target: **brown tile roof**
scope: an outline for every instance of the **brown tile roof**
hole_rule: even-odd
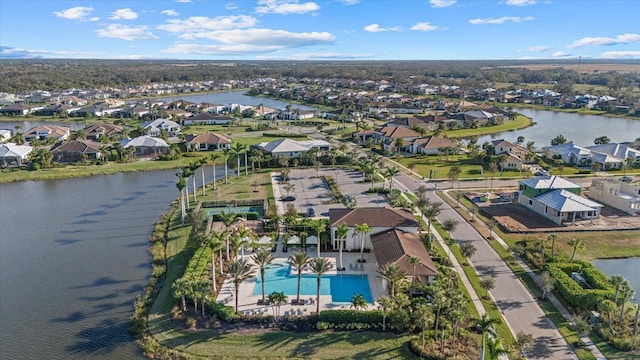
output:
[[[429,136],[421,138],[413,140],[414,147],[418,148],[433,149],[437,149],[443,147],[459,147],[456,143],[446,138],[442,138],[433,136]]]
[[[416,132],[406,127],[400,126],[394,127],[386,126],[381,129],[378,132],[382,133],[385,137],[396,139],[398,138],[415,137],[421,136]]]
[[[100,153],[100,148],[103,144],[88,140],[77,139],[64,143],[55,146],[51,151],[52,153],[61,152],[79,153],[90,154]]]
[[[104,123],[94,124],[88,126],[84,128],[85,134],[89,137],[93,137],[98,135],[103,134],[107,136],[111,136],[122,133],[124,127],[119,125],[115,125]]]
[[[410,211],[398,208],[369,207],[367,208],[345,209],[329,209],[329,217],[331,226],[344,223],[348,226],[352,227],[356,225],[366,223],[372,227],[417,227],[418,225],[414,215]]]
[[[231,144],[231,139],[223,135],[218,134],[209,132],[206,132],[201,134],[195,135],[188,135],[185,137],[185,141],[190,144],[206,143],[209,144]]]
[[[374,252],[379,268],[389,263],[395,263],[409,275],[413,275],[413,266],[410,262],[410,257],[416,257],[420,260],[421,264],[416,266],[416,276],[434,276],[438,273],[436,267],[417,234],[407,232],[397,229],[391,229],[370,236]]]

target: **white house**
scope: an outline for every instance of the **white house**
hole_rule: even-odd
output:
[[[189,117],[183,120],[183,125],[208,125],[223,124],[227,124],[233,121],[233,117],[222,115],[216,115],[208,113],[200,113]]]
[[[318,140],[298,141],[291,139],[285,138],[283,139],[277,140],[270,142],[265,142],[254,145],[254,147],[275,157],[297,158],[303,153],[307,152],[313,148],[317,148],[321,150],[330,150],[330,144],[323,140]]]
[[[155,120],[148,122],[142,124],[145,134],[154,137],[160,137],[164,130],[169,136],[176,136],[181,132],[181,128],[179,124],[171,120],[159,118]]]
[[[630,215],[635,215],[640,214],[640,182],[629,183],[623,182],[618,179],[610,178],[598,178],[592,180],[592,184],[589,190],[588,196],[592,199],[628,213]]]
[[[18,145],[14,143],[8,143],[0,145],[0,168],[8,167],[21,166],[27,162],[29,155],[33,150],[33,147],[26,145]]]

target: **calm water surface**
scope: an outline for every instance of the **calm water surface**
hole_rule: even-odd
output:
[[[625,279],[629,281],[630,285],[635,289],[634,302],[640,303],[640,258],[628,258],[624,259],[603,259],[594,261],[594,265],[608,276],[617,275],[622,275]]]
[[[255,97],[244,95],[247,90],[243,90],[239,91],[232,91],[207,94],[192,95],[176,96],[157,99],[163,101],[172,102],[180,99],[198,103],[203,102],[207,102],[217,104],[227,105],[232,103],[237,104],[257,106],[257,105],[262,104],[267,107],[282,109],[286,108],[287,105],[291,105],[294,108],[299,108],[305,110],[314,110],[314,107],[296,104],[291,104],[287,102],[268,98]]]
[[[175,170],[121,174],[64,180],[0,184],[0,359],[85,359],[90,358],[125,359],[142,357],[127,330],[128,319],[132,312],[134,299],[147,283],[150,272],[150,257],[148,253],[148,239],[156,220],[177,196]]]

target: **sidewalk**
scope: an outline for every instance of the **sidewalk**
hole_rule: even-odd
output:
[[[569,312],[553,293],[547,293],[547,297],[551,303],[555,306],[563,317],[572,325],[574,324],[573,318]],[[606,360],[606,358],[588,336],[580,336],[581,343],[587,344],[587,349],[599,360]],[[527,264],[518,256],[514,254],[514,257],[518,263],[534,281],[540,288],[541,286],[539,276],[529,268]],[[508,250],[510,249],[507,243],[494,232],[493,231],[492,237],[503,247]],[[442,191],[451,201],[455,200],[450,196],[449,191]],[[483,222],[478,222],[479,224],[488,229]],[[554,325],[554,327],[558,328]]]

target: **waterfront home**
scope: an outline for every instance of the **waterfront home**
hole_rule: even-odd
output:
[[[385,126],[381,128],[376,130],[374,134],[374,140],[382,142],[384,146],[384,150],[389,151],[395,151],[402,150],[409,145],[410,142],[420,137],[420,134],[411,129],[405,127],[389,126]],[[404,143],[402,147],[397,146],[398,144],[398,139],[402,139],[403,143]]]
[[[22,103],[16,103],[0,108],[0,114],[7,116],[26,115],[44,108],[44,106],[35,106],[29,105]]]
[[[222,115],[218,115],[207,113],[199,113],[184,119],[183,122],[184,125],[210,125],[223,124],[227,124],[233,121],[233,117]]]
[[[169,136],[176,136],[181,133],[181,128],[179,124],[173,121],[168,119],[164,119],[160,118],[142,124],[143,129],[145,134],[151,136],[155,137],[159,137],[164,131]]]
[[[26,145],[18,145],[14,143],[9,143],[5,144],[0,144],[0,167],[4,168],[7,167],[18,167],[23,165],[28,162],[29,155],[33,151],[33,147]]]
[[[110,139],[112,139],[117,136],[121,136],[124,128],[123,126],[104,123],[95,124],[89,125],[83,129],[85,133],[87,139],[91,140],[98,141],[103,137]]]
[[[599,217],[603,205],[580,196],[581,186],[558,176],[542,176],[522,180],[519,182],[518,203],[550,220],[559,225],[565,222],[575,222],[576,220],[595,219]]]
[[[622,168],[628,158],[631,158],[633,164],[640,164],[640,151],[625,145],[614,143],[595,145],[583,147],[570,143],[567,143],[544,148],[545,154],[548,158],[552,158],[561,159],[564,163],[581,166],[591,166],[597,163],[605,170],[618,169]]]
[[[4,142],[6,140],[10,139],[13,135],[11,130],[7,129],[0,129],[0,142]]]
[[[519,159],[524,160],[527,153],[528,153],[528,149],[524,147],[502,139],[501,139],[491,141],[496,155],[505,154],[509,154]]]
[[[261,150],[263,153],[268,154],[274,157],[279,157],[296,158],[309,151],[313,148],[316,148],[323,151],[330,150],[330,145],[327,141],[321,140],[313,140],[301,141],[286,138],[269,142],[265,142],[257,144],[251,147]]]
[[[453,141],[448,139],[435,136],[428,136],[416,139],[411,142],[408,147],[409,151],[414,154],[437,155],[443,153],[440,151],[444,148],[454,149],[449,153],[458,154],[460,150],[458,144]]]
[[[169,145],[162,139],[146,135],[135,138],[120,141],[124,148],[135,147],[135,155],[139,157],[157,157],[160,155],[166,155],[169,150]]]
[[[206,132],[201,134],[195,135],[185,135],[185,141],[187,150],[202,151],[218,150],[227,149],[231,148],[231,139],[223,135],[211,132]]]
[[[58,143],[50,150],[54,156],[53,160],[57,162],[68,163],[80,162],[87,160],[98,160],[101,156],[101,152],[100,148],[105,145],[91,140],[76,139],[63,143]]]
[[[630,215],[636,215],[640,214],[640,182],[632,182],[628,183],[616,178],[598,178],[592,180],[592,184],[589,190],[588,196],[592,199],[623,211]]]
[[[23,137],[25,141],[29,142],[34,140],[45,141],[52,138],[58,141],[62,141],[67,139],[70,135],[70,128],[61,126],[47,125],[40,125],[32,128],[26,131]]]

